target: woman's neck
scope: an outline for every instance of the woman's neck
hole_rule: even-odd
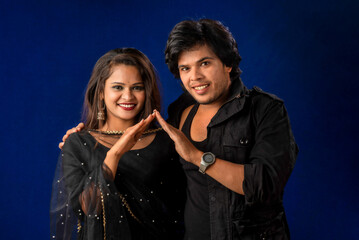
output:
[[[110,119],[107,119],[105,123],[99,130],[104,131],[124,131],[128,128],[134,125],[135,124],[134,120],[127,120],[129,121],[119,120],[117,119],[114,121]]]

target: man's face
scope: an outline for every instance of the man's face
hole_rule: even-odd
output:
[[[203,104],[212,104],[221,106],[226,100],[231,82],[230,77],[231,67],[226,67],[207,45],[200,45],[194,47],[187,51],[183,51],[179,56],[178,61],[179,74],[182,82],[187,91],[191,94],[198,103]]]

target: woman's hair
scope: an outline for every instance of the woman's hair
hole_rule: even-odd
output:
[[[104,103],[103,99],[100,99],[101,94],[103,94],[106,80],[110,77],[113,71],[113,67],[122,64],[136,67],[138,70],[144,84],[146,97],[143,109],[140,112],[136,117],[135,122],[137,122],[146,117],[153,112],[154,108],[160,111],[161,103],[160,93],[158,87],[158,78],[154,67],[146,55],[134,48],[118,48],[109,51],[100,58],[98,60],[95,65],[91,76],[87,86],[84,102],[83,113],[83,119],[85,123],[85,129],[99,129],[105,122],[107,117],[105,112],[105,120],[98,120],[97,118],[100,108],[103,109]]]
[[[165,51],[165,61],[175,78],[179,78],[178,61],[179,55],[184,51],[189,50],[197,45],[207,45],[216,55],[222,62],[225,65],[232,68],[230,75],[232,81],[236,79],[240,76],[241,72],[239,65],[241,58],[238,52],[237,44],[230,31],[221,22],[209,19],[201,19],[197,21],[189,20],[183,21],[175,25],[169,35]]]

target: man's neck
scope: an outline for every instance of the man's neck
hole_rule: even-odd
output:
[[[215,101],[215,102],[207,104],[199,104],[199,108],[203,111],[213,112],[217,112],[229,99],[229,90],[227,90],[227,91],[220,99]]]

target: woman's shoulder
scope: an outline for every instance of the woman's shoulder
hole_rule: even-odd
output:
[[[73,133],[69,135],[64,144],[63,148],[73,147],[77,147],[82,145],[86,146],[87,145],[92,145],[92,138],[88,131],[84,130],[82,131]]]
[[[66,140],[61,152],[62,152],[61,155],[64,161],[68,162],[72,162],[74,158],[77,159],[83,159],[83,161],[88,161],[89,160],[93,150],[94,142],[91,135],[86,131],[79,131],[81,132],[72,133]]]

